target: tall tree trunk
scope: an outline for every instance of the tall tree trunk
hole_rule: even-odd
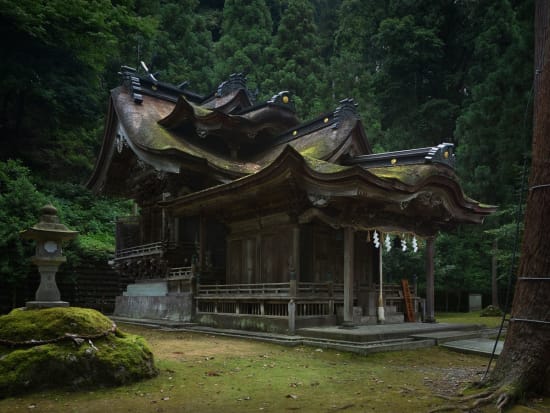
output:
[[[492,305],[497,308],[499,308],[498,291],[498,260],[497,256],[498,250],[498,241],[496,238],[493,242],[492,258],[491,263],[491,269],[492,278],[491,276],[492,283],[491,281],[492,297]]]
[[[525,393],[550,394],[550,185],[550,29],[550,3],[546,0],[537,0],[535,7],[535,42],[534,125],[532,149],[532,162],[525,218],[525,228],[522,245],[522,252],[512,308],[510,325],[502,353],[490,378],[505,390],[502,394],[501,406],[510,400]]]

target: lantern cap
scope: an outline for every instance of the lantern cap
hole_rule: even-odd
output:
[[[68,240],[76,238],[78,231],[71,230],[61,223],[57,214],[57,210],[52,204],[47,204],[41,208],[41,214],[40,221],[29,229],[25,230],[20,233],[21,237],[25,239],[29,239],[38,241],[53,240]]]

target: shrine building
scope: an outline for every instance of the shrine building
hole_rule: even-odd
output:
[[[333,325],[349,326],[379,322],[434,321],[434,240],[437,234],[464,223],[479,224],[496,209],[468,198],[463,192],[454,168],[453,144],[443,142],[437,146],[374,154],[352,99],[342,100],[336,109],[304,122],[297,118],[290,92],[281,92],[264,102],[255,102],[243,76],[235,73],[207,97],[191,91],[185,84],[178,86],[158,81],[153,75],[125,67],[121,68],[122,85],[111,91],[102,148],[88,185],[95,193],[134,200],[134,215],[116,220],[116,249],[112,265],[130,281],[123,295],[116,299],[115,316],[186,321],[214,327],[293,333],[301,327]],[[394,274],[392,278],[406,280],[396,285],[385,282],[381,249],[396,242],[400,247],[414,249],[421,241],[426,247],[426,299],[419,298],[409,282],[413,274]]]

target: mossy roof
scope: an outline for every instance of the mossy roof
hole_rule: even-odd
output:
[[[163,119],[168,119],[177,112],[175,103],[144,96],[143,104],[136,104],[123,86],[112,91],[112,109],[121,125],[127,142],[135,154],[156,169],[176,173],[199,166],[203,173],[212,173],[227,177],[224,183],[172,201],[170,205],[174,205],[217,196],[229,190],[239,190],[245,186],[272,179],[274,174],[280,173],[308,175],[313,185],[320,185],[338,191],[335,185],[362,186],[364,192],[372,194],[406,194],[400,197],[409,197],[417,191],[426,190],[426,186],[435,184],[455,204],[464,210],[465,217],[470,213],[483,215],[493,211],[493,207],[481,205],[465,196],[453,168],[432,164],[413,164],[378,167],[344,166],[339,163],[340,157],[352,149],[359,150],[359,154],[366,154],[370,151],[360,121],[354,113],[348,113],[339,117],[336,112],[303,125],[294,127],[282,135],[275,145],[267,146],[264,151],[247,159],[234,159],[224,156],[161,125]],[[197,118],[212,117],[219,120],[224,117],[208,108],[202,108],[190,102],[181,100],[177,103],[191,110],[190,116]],[[106,158],[104,164],[98,163],[96,170],[108,167]],[[173,119],[181,121],[184,117],[181,113]]]
[[[439,195],[447,199],[445,206],[456,213],[458,222],[479,222],[487,215],[494,212],[494,207],[484,206],[464,196],[455,174],[447,167],[433,164],[421,165],[408,165],[365,169],[359,166],[343,166],[302,155],[290,146],[286,146],[279,156],[266,167],[257,173],[246,176],[234,181],[187,195],[162,203],[166,207],[186,213],[195,213],[204,208],[221,209],[235,202],[235,195],[241,202],[248,197],[256,199],[263,196],[267,197],[281,190],[281,182],[290,177],[299,177],[304,179],[296,179],[296,184],[306,192],[319,190],[326,195],[332,193],[339,198],[348,197],[355,200],[363,199],[366,204],[373,200],[379,201],[384,200],[389,204],[412,199],[418,194],[428,191],[437,191]]]

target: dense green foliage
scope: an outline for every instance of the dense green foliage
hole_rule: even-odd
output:
[[[533,39],[533,0],[432,1],[428,0],[355,0],[153,1],[131,0],[65,1],[0,0],[0,161],[20,160],[1,164],[1,170],[12,168],[25,172],[0,177],[0,183],[7,179],[22,188],[2,190],[0,269],[3,278],[17,279],[13,262],[22,262],[23,253],[15,232],[27,226],[44,195],[58,206],[67,223],[83,233],[77,255],[90,250],[107,252],[112,246],[112,218],[126,206],[98,199],[78,187],[89,175],[99,146],[108,90],[118,84],[117,68],[122,64],[138,67],[142,59],[161,80],[177,83],[189,80],[191,89],[207,94],[232,73],[245,72],[251,89],[263,100],[284,89],[292,92],[300,116],[305,119],[336,107],[339,100],[350,96],[356,100],[368,135],[376,151],[404,149],[451,141],[458,147],[458,171],[467,194],[486,203],[498,204],[504,213],[490,219],[484,227],[460,228],[454,233],[442,235],[437,242],[436,288],[443,290],[474,290],[488,292],[493,241],[497,237],[502,265],[511,255],[518,176],[529,145]],[[418,274],[422,283],[423,259],[394,251],[384,259],[389,273],[405,275]],[[499,276],[507,275],[508,269],[500,264]],[[21,199],[29,200],[17,214]]]
[[[6,162],[0,162],[0,272],[0,277],[12,287],[19,281],[25,277],[29,269],[29,260],[32,250],[19,236],[19,232],[36,223],[39,210],[46,202],[45,196],[37,190],[31,179],[29,170],[22,166],[20,162],[10,160]]]

